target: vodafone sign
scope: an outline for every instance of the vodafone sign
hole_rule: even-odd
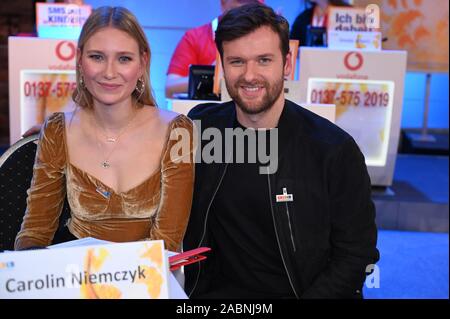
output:
[[[61,60],[65,62],[72,60],[75,57],[76,53],[76,48],[74,44],[72,42],[68,41],[61,41],[56,45],[55,52],[56,56]]]
[[[299,94],[299,100],[307,103],[334,104],[336,108],[335,124],[343,129],[354,138],[364,156],[372,185],[383,186],[388,186],[392,184],[400,134],[401,114],[403,103],[404,82],[406,70],[407,51],[377,50],[353,50],[312,47],[300,47]]]
[[[359,70],[362,66],[364,62],[364,60],[362,54],[358,52],[353,51],[348,53],[347,53],[344,58],[344,64],[347,69],[351,71],[355,71]]]

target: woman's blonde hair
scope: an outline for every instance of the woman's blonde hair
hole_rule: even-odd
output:
[[[88,39],[98,31],[106,27],[111,27],[125,32],[138,42],[140,58],[146,53],[148,57],[146,63],[143,76],[143,84],[140,79],[136,84],[137,88],[133,91],[132,96],[134,103],[138,106],[149,105],[156,106],[156,101],[152,93],[150,82],[150,70],[151,52],[150,47],[144,32],[140,26],[136,18],[128,9],[121,7],[102,6],[94,10],[84,24],[78,40],[78,48],[81,54]],[[75,102],[81,107],[89,108],[93,108],[93,99],[91,94],[86,88],[81,80],[82,76],[80,72],[80,66],[77,58],[76,77],[76,81],[77,85],[72,97]]]

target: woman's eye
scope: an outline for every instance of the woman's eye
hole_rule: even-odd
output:
[[[120,62],[128,62],[132,60],[130,57],[126,56],[121,56],[119,59]]]

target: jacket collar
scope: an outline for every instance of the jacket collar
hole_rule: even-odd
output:
[[[288,100],[286,100],[277,126],[278,130],[278,155],[279,159],[285,155],[289,150],[290,141],[294,139],[294,135],[298,135],[303,133],[303,128],[299,125],[298,116],[298,110],[299,106]],[[224,133],[225,128],[232,128],[236,117],[236,104],[232,101],[222,104],[221,111],[209,118],[210,121],[208,126],[212,126],[217,128]],[[218,167],[220,172],[224,169],[224,165],[218,165]]]
[[[296,135],[302,134],[303,128],[299,125],[297,108],[299,108],[299,106],[289,100],[285,100],[285,104],[278,123],[278,144],[279,160],[287,152],[291,141],[294,137]]]

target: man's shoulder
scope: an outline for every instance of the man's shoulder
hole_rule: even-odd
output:
[[[290,114],[288,118],[289,121],[295,121],[299,128],[299,133],[311,139],[328,144],[340,144],[352,138],[349,134],[341,128],[327,119],[291,101],[287,101]]]
[[[233,112],[234,108],[234,103],[230,101],[231,102],[219,103],[203,103],[196,106],[189,111],[188,116],[190,118],[193,120],[202,120],[207,119],[213,117],[227,117]]]

